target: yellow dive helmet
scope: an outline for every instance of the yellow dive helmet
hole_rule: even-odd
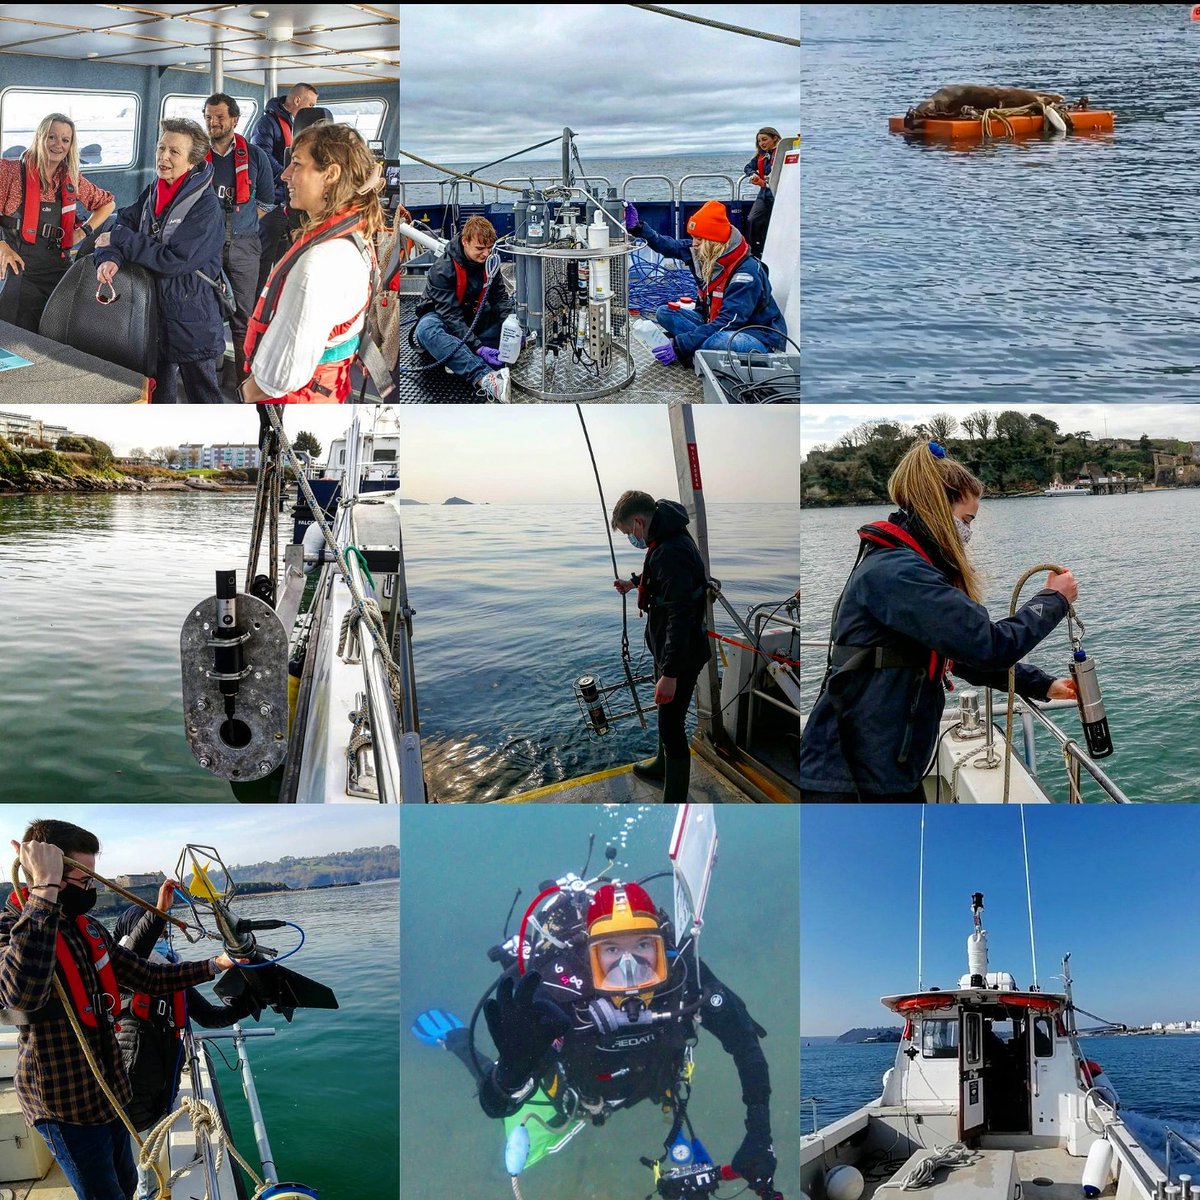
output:
[[[604,884],[591,900],[587,913],[588,951],[592,986],[599,993],[632,995],[646,992],[664,983],[668,973],[664,940],[660,931],[656,907],[647,892],[638,884]]]

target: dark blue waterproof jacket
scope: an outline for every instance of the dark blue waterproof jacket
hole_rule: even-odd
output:
[[[757,259],[747,255],[738,266],[725,286],[723,302],[716,320],[707,320],[683,331],[674,339],[676,352],[691,355],[710,337],[721,332],[733,332],[751,325],[763,327],[753,331],[773,350],[781,350],[785,347],[786,322],[773,297],[767,271]],[[643,237],[649,246],[662,256],[683,261],[693,273],[699,290],[701,282],[694,268],[691,239],[676,239],[659,233],[648,226],[640,225],[634,231],[637,236]]]
[[[1007,668],[1016,663],[1016,691],[1025,698],[1044,700],[1054,677],[1019,661],[1064,619],[1069,607],[1063,595],[1046,589],[1037,593],[1012,617],[993,623],[987,610],[950,582],[954,572],[920,522],[899,512],[888,518],[915,536],[933,559],[931,564],[913,549],[869,545],[845,586],[833,625],[834,646],[881,647],[910,664],[853,670],[833,668],[812,711],[801,739],[800,766],[801,800],[805,791],[857,793],[863,798],[910,793],[918,787],[934,752],[946,696],[940,666],[945,659],[953,660],[953,673],[975,685],[1007,689]],[[941,656],[932,679],[929,670],[931,651]]]
[[[133,204],[121,210],[111,232],[111,246],[95,252],[95,262],[138,263],[154,275],[157,291],[160,337],[160,360],[172,363],[189,363],[215,359],[224,351],[223,321],[213,288],[196,274],[197,269],[215,281],[220,278],[225,230],[224,213],[211,187],[212,167],[205,161],[190,169],[185,183],[159,219],[153,216],[154,181]],[[173,219],[187,208],[181,220]]]
[[[764,179],[769,181],[773,167],[774,151],[763,154],[763,169],[761,173]],[[759,158],[757,153],[743,168],[743,175],[748,178],[759,172]],[[768,184],[760,185],[758,194],[759,198],[773,199],[773,192]]]
[[[293,119],[291,114],[283,107],[283,97],[275,97],[268,101],[263,111],[257,120],[249,139],[251,143],[265,152],[270,161],[274,185],[275,202],[282,204],[288,199],[286,185],[281,182],[281,176],[286,164],[287,145],[279,121],[281,117],[291,128]]]

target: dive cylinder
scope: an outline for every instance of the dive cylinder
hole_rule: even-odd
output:
[[[1106,757],[1114,752],[1104,705],[1095,669],[1095,660],[1088,658],[1085,651],[1081,648],[1074,651],[1070,669],[1077,686],[1077,701],[1084,734],[1090,755],[1094,759]]]

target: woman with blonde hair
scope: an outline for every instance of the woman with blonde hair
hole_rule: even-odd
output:
[[[826,677],[802,736],[800,758],[801,801],[839,802],[923,801],[922,780],[935,750],[949,671],[976,685],[1006,689],[1008,667],[1015,665],[1016,691],[1023,697],[1040,700],[1076,697],[1073,679],[1056,679],[1020,660],[1061,622],[1079,592],[1071,571],[1049,575],[1044,588],[1012,617],[994,623],[983,604],[979,576],[966,551],[984,487],[977,478],[935,442],[919,441],[906,453],[889,479],[889,495],[900,511],[859,528],[859,556],[834,610]]]
[[[351,365],[356,356],[374,349],[364,334],[377,268],[373,239],[387,224],[378,196],[383,172],[354,127],[321,120],[302,131],[292,145],[290,162],[282,175],[291,208],[304,213],[299,236],[269,274],[249,324],[245,345],[247,378],[240,387],[243,401],[250,403],[345,403],[351,392]]]
[[[0,227],[4,239],[0,244],[0,317],[36,333],[47,300],[72,263],[74,249],[105,222],[115,209],[113,194],[94,185],[81,175],[76,129],[71,117],[53,112],[40,121],[30,147],[17,159],[0,159]],[[91,214],[85,222],[78,219],[77,204],[81,204]]]

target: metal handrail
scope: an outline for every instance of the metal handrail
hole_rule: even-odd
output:
[[[736,199],[736,185],[732,177],[724,173],[697,173],[686,175],[680,179],[679,187],[681,204],[684,199],[684,186],[687,181],[694,179],[724,179],[729,186],[729,198],[732,200]]]
[[[675,204],[675,185],[673,180],[664,175],[646,174],[648,175],[636,175],[627,177],[622,183],[620,193],[621,199],[626,199],[628,185],[635,180],[639,181],[648,180],[663,181],[668,184],[671,204]]]
[[[1165,1165],[1168,1182],[1172,1177],[1172,1169],[1171,1165],[1173,1141],[1177,1141],[1190,1150],[1200,1161],[1200,1145],[1169,1127],[1165,1127],[1166,1157]]]

